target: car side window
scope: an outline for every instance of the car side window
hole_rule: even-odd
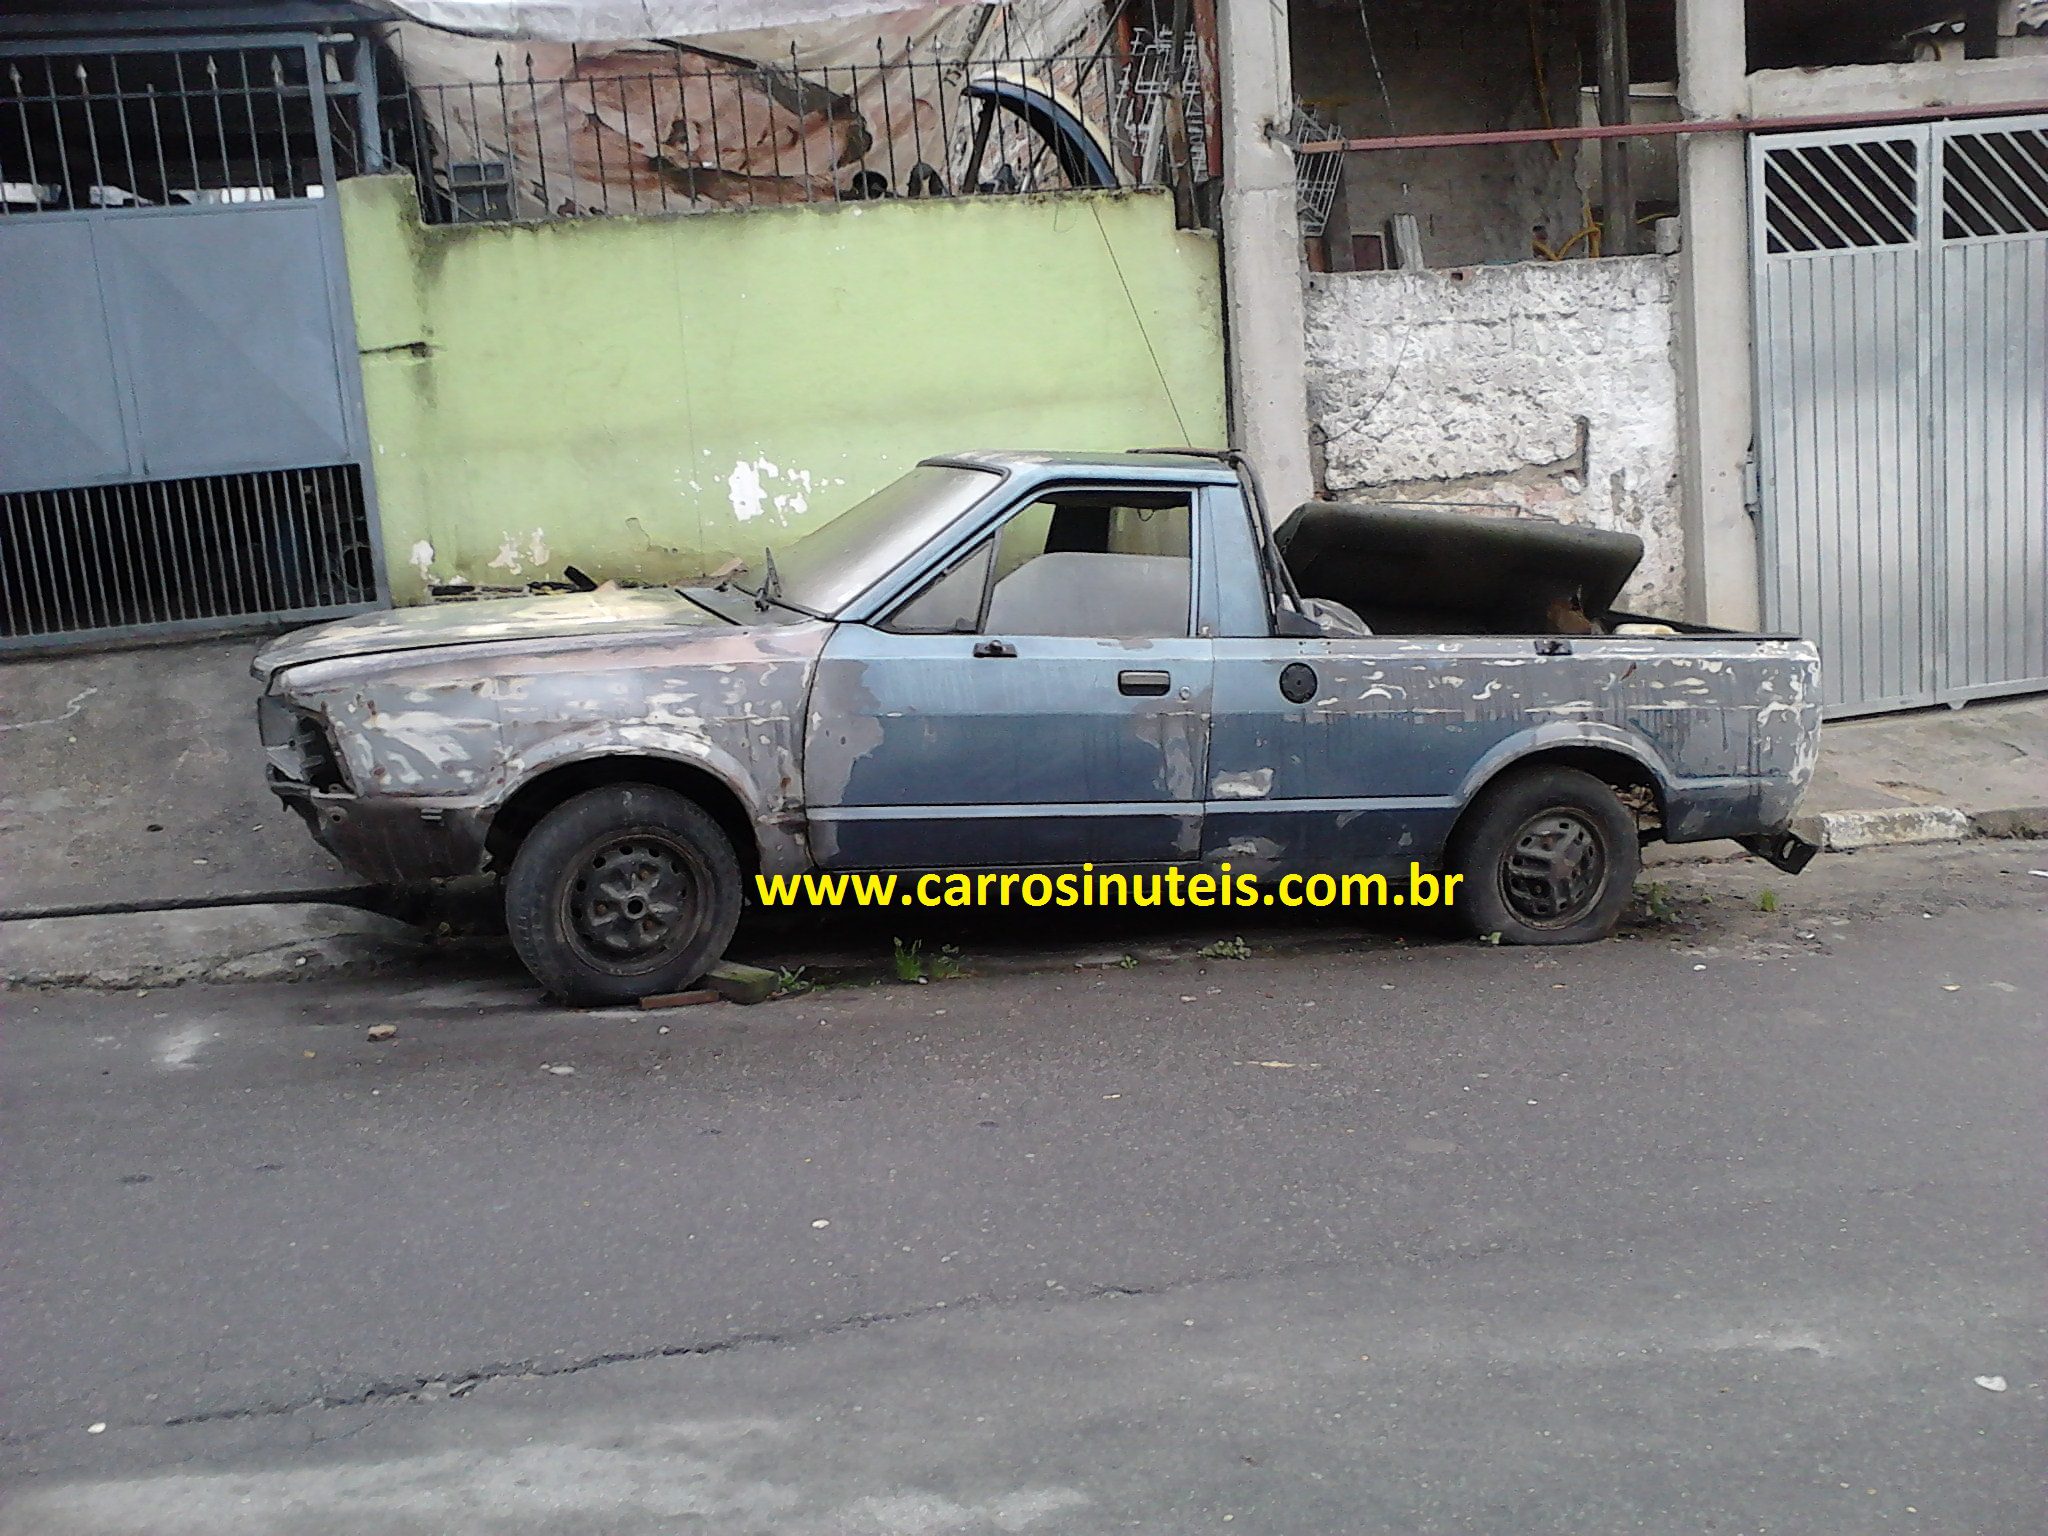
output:
[[[988,538],[931,580],[879,626],[890,632],[912,634],[968,634],[977,633],[996,540]]]
[[[1025,506],[1004,523],[994,544],[993,581],[982,629],[986,634],[1119,638],[1169,638],[1189,635],[1193,586],[1192,501],[1188,494],[1106,490],[1055,492]]]

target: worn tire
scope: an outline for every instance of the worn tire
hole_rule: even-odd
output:
[[[1499,933],[1501,943],[1524,945],[1577,944],[1609,936],[1628,904],[1641,861],[1635,818],[1609,785],[1580,769],[1536,767],[1505,775],[1484,790],[1457,825],[1446,851],[1445,872],[1465,877],[1453,905],[1467,930],[1481,935]]]
[[[507,873],[505,901],[508,930],[517,955],[550,994],[575,1004],[606,1005],[684,989],[720,959],[738,922],[743,892],[740,866],[728,836],[698,804],[673,791],[643,784],[622,784],[585,791],[549,812],[521,843]]]

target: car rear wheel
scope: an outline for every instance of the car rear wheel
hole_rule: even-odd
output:
[[[1634,817],[1609,785],[1579,769],[1537,767],[1504,777],[1483,791],[1454,832],[1446,859],[1446,871],[1463,877],[1453,905],[1468,928],[1479,934],[1498,933],[1503,944],[1548,945],[1588,942],[1609,936],[1627,905],[1641,861]]]
[[[522,842],[506,878],[506,922],[516,953],[549,993],[575,1004],[615,1004],[686,987],[720,959],[737,923],[742,900],[741,871],[729,838],[703,809],[679,793],[640,783],[601,787],[578,795],[549,812]]]

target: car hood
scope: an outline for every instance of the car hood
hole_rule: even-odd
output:
[[[282,669],[310,662],[363,657],[415,649],[484,643],[593,636],[597,634],[658,631],[709,625],[725,628],[727,623],[670,588],[619,588],[608,584],[593,591],[450,602],[367,614],[306,628],[275,639],[258,651],[251,670],[265,680]]]

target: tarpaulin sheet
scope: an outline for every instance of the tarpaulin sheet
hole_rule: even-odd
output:
[[[900,0],[371,0],[372,4],[394,16],[432,28],[476,37],[566,43],[592,43],[654,38],[695,39],[717,33],[748,31],[877,16],[902,9]],[[966,0],[938,0],[943,4],[962,3]]]
[[[513,218],[690,210],[954,190],[971,132],[964,90],[975,79],[1018,76],[1021,55],[1037,60],[1030,73],[1064,96],[1090,95],[1082,115],[1106,124],[1110,62],[1101,56],[1102,12],[1093,0],[1033,0],[1010,8],[927,6],[841,20],[737,32],[592,43],[491,40],[401,22],[390,29],[390,42],[418,102],[418,126],[445,191],[476,167],[504,167]],[[1014,125],[982,160],[989,173],[1034,153]]]

